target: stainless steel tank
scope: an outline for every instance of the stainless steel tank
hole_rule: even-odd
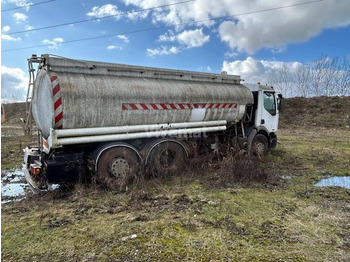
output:
[[[37,125],[44,137],[48,137],[51,128],[56,129],[67,129],[97,127],[167,123],[201,121],[225,120],[229,123],[239,120],[244,116],[246,105],[253,103],[253,96],[250,90],[240,83],[240,77],[224,74],[212,74],[177,70],[143,67],[69,59],[43,55],[39,73],[35,81],[32,108],[32,114]]]

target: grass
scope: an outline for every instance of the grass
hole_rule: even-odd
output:
[[[279,135],[280,141],[279,147],[261,161],[260,166],[270,173],[265,182],[215,184],[221,171],[209,170],[202,175],[191,174],[165,179],[154,179],[138,185],[123,193],[99,190],[78,185],[72,192],[53,192],[47,195],[30,197],[21,202],[12,203],[2,206],[2,260],[7,261],[75,261],[277,261],[345,261],[350,259],[350,229],[348,225],[349,201],[349,190],[338,188],[314,188],[313,183],[328,175],[349,175],[350,143],[350,135],[348,131],[321,130],[281,130]],[[281,176],[291,178],[282,180]]]
[[[1,169],[6,170],[18,168],[20,167],[23,161],[23,148],[29,144],[35,142],[37,138],[36,136],[30,138],[23,135],[23,132],[18,125],[14,125],[6,128],[2,127],[1,132]]]

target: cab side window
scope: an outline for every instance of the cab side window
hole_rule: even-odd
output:
[[[276,115],[276,107],[274,93],[272,92],[264,92],[264,108],[272,115]]]

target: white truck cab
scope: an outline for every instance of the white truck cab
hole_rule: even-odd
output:
[[[254,101],[256,106],[255,117],[255,127],[259,129],[261,128],[266,129],[266,131],[270,133],[272,132],[276,132],[278,128],[279,113],[281,104],[281,100],[282,96],[273,89],[273,87],[265,85],[263,85],[259,84],[243,84],[248,87],[254,95]]]
[[[250,134],[251,140],[250,138],[249,144],[251,144],[255,136],[260,133],[269,138],[268,145],[270,147],[275,147],[277,142],[277,137],[276,132],[278,128],[279,114],[281,107],[282,95],[274,90],[272,86],[264,85],[259,84],[261,83],[253,84],[245,83],[244,85],[250,89],[254,96],[254,103],[252,115],[253,115],[254,128]]]

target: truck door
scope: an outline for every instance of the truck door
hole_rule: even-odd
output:
[[[277,107],[277,101],[276,97],[275,92],[271,91],[260,91],[260,99],[259,99],[261,103],[259,107],[260,107],[261,113],[261,121],[260,125],[264,127],[269,131],[267,132],[275,132],[278,128],[278,121],[279,113]]]

